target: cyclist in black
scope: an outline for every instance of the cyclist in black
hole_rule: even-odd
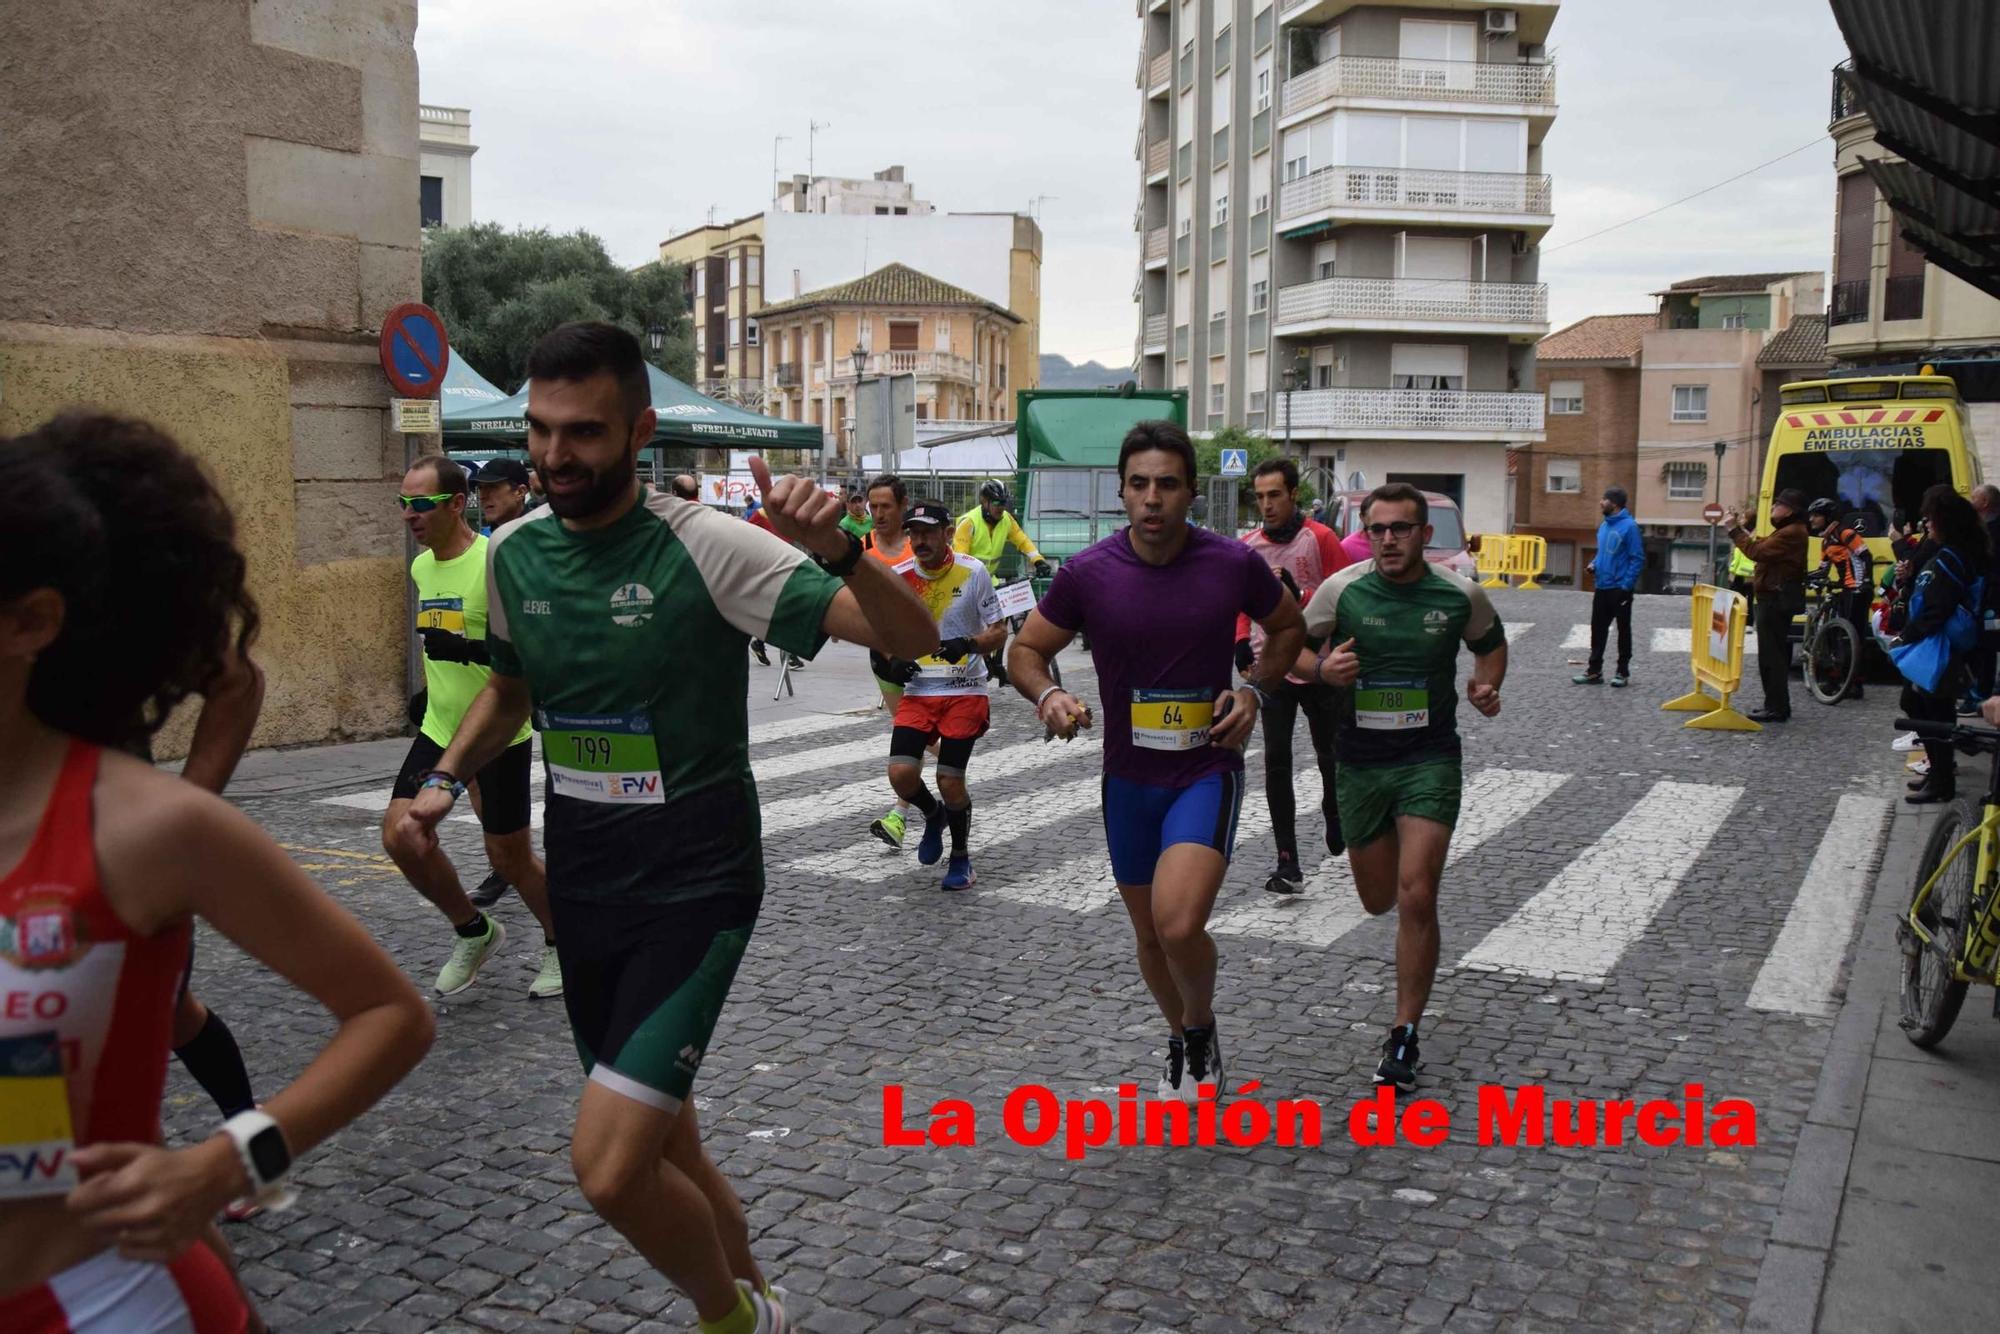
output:
[[[1825,580],[1825,596],[1837,599],[1837,613],[1855,628],[1857,648],[1871,642],[1867,617],[1872,599],[1872,556],[1862,535],[1840,519],[1838,501],[1822,496],[1807,507],[1807,529],[1821,541],[1822,564],[1820,571]],[[1843,699],[1863,699],[1859,669]]]

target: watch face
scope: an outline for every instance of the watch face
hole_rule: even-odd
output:
[[[249,1155],[261,1182],[268,1183],[282,1176],[290,1166],[291,1158],[281,1130],[275,1126],[269,1126],[252,1136],[248,1144]]]

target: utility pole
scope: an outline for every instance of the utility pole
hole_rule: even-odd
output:
[[[789,140],[789,136],[780,134],[774,136],[773,147],[773,183],[771,197],[771,202],[774,207],[778,197],[779,170],[778,165],[778,145]]]
[[[1710,524],[1709,558],[1710,580],[1712,586],[1723,587],[1722,570],[1718,562],[1717,543],[1719,524]],[[1716,463],[1715,503],[1720,506],[1722,497],[1722,465],[1727,446],[1727,440],[1717,440],[1714,444]]]
[[[806,211],[811,211],[812,182],[815,178],[815,140],[818,130],[830,128],[830,124],[809,119],[808,182],[807,207]]]

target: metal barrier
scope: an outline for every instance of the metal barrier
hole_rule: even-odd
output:
[[[1542,536],[1522,534],[1478,534],[1479,547],[1475,555],[1476,571],[1483,576],[1482,587],[1507,588],[1510,576],[1524,580],[1517,587],[1524,589],[1538,589],[1542,587],[1536,580],[1547,568],[1547,542]]]
[[[1763,727],[1730,707],[1730,697],[1741,686],[1748,601],[1736,593],[1707,584],[1697,584],[1691,599],[1691,664],[1695,689],[1690,693],[1661,704],[1664,711],[1696,712],[1699,716],[1687,720],[1684,726],[1691,729],[1759,732]]]

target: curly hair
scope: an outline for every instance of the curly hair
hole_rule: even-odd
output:
[[[260,627],[259,609],[245,586],[246,562],[236,545],[233,513],[198,464],[170,436],[140,419],[72,411],[0,446],[0,601],[10,601],[39,588],[53,588],[64,599],[63,625],[56,639],[36,659],[28,683],[28,706],[45,725],[98,744],[127,747],[149,738],[181,700],[206,688],[233,650],[246,655]]]

